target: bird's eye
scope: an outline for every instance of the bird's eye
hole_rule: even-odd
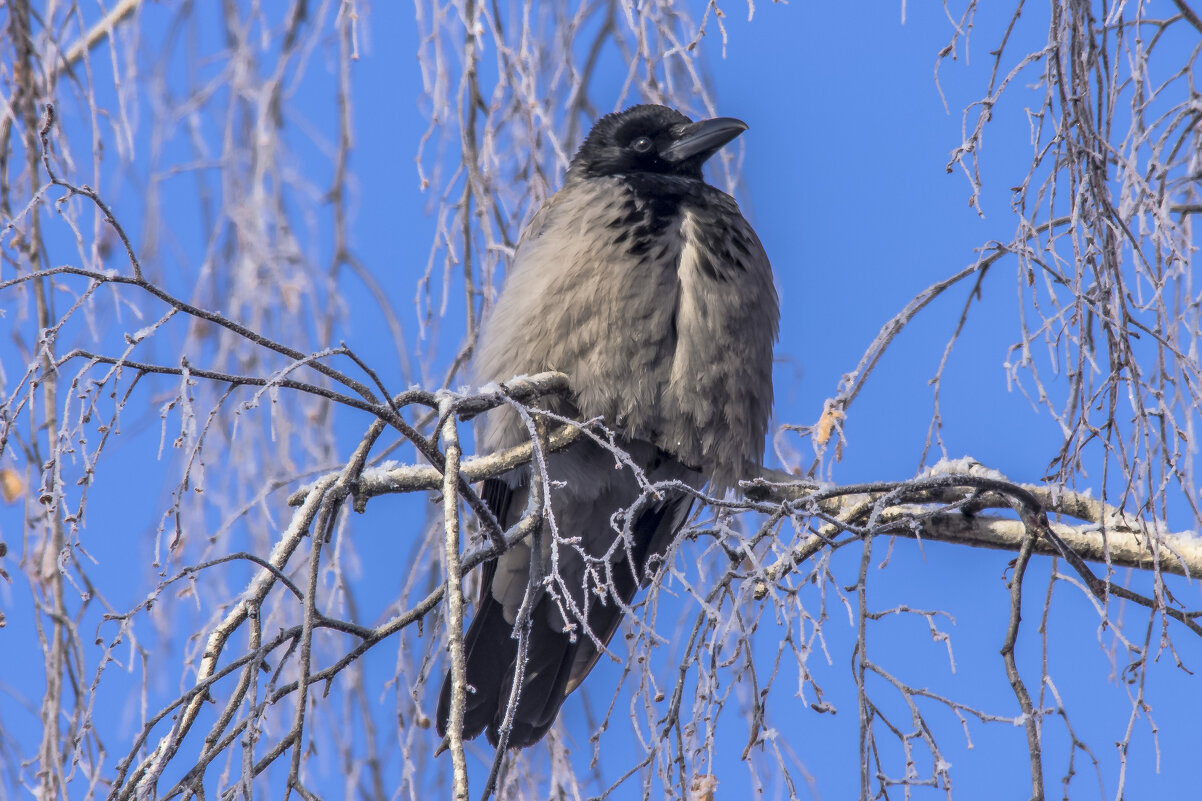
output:
[[[650,152],[653,147],[653,142],[648,136],[641,136],[632,141],[630,146],[636,153],[643,154]]]

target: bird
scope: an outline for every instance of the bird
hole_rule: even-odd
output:
[[[544,588],[530,616],[525,663],[519,664],[519,632],[515,627],[531,573],[531,536],[484,565],[475,615],[464,637],[467,692],[462,734],[466,740],[485,732],[489,744],[515,749],[535,745],[552,726],[565,699],[583,680],[603,653],[640,587],[651,582],[689,516],[695,496],[687,488],[723,493],[760,466],[772,408],[772,359],[779,326],[779,302],[770,263],[760,240],[732,197],[704,181],[704,162],[749,127],[733,117],[694,120],[666,105],[642,104],[598,118],[571,160],[561,188],[537,210],[520,237],[502,289],[481,328],[469,375],[478,387],[545,370],[568,375],[571,397],[546,402],[545,409],[581,420],[600,420],[629,459],[621,462],[602,442],[585,436],[545,459],[549,513],[544,518],[538,564]],[[482,497],[504,528],[517,524],[530,500],[530,469],[529,465],[483,483]],[[530,440],[529,428],[514,409],[503,406],[484,415],[476,437],[479,452],[495,452]],[[437,700],[436,729],[445,739],[450,717],[451,681],[449,669]],[[520,676],[517,700],[509,703],[516,676]],[[668,489],[644,494],[648,482]]]

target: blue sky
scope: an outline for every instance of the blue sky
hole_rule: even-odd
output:
[[[969,206],[970,187],[960,170],[946,171],[949,154],[961,141],[961,109],[984,93],[994,47],[1009,17],[996,8],[980,10],[967,56],[961,48],[939,71],[948,110],[933,80],[936,56],[952,36],[942,9],[910,3],[903,24],[898,4],[851,10],[838,4],[759,4],[750,23],[744,6],[727,8],[728,44],[721,58],[717,31],[711,26],[706,63],[721,114],[745,119],[742,180],[736,195],[772,257],[783,306],[775,386],[777,422],[811,424],[882,325],[923,288],[975,262],[977,246],[1014,236],[1009,188],[1023,178],[1031,151],[1023,105],[1039,103],[1033,72],[1006,94],[986,135],[981,213]],[[416,363],[420,347],[439,376],[462,321],[450,316],[437,344],[419,341],[413,299],[435,229],[431,196],[420,191],[413,158],[425,128],[412,5],[380,2],[364,16],[364,56],[353,65],[355,117],[353,249],[394,301]],[[998,654],[1006,622],[1008,553],[898,540],[886,568],[874,569],[870,603],[880,610],[897,605],[946,610],[956,621],[940,621],[955,650],[954,674],[943,642],[932,641],[922,619],[896,618],[876,624],[870,639],[873,658],[906,681],[1006,717],[1018,713]],[[970,455],[1017,481],[1037,482],[1062,441],[1053,420],[1007,384],[1003,364],[1018,332],[1014,263],[1002,261],[991,273],[950,363],[943,393],[944,439],[950,457]],[[909,478],[918,470],[932,405],[930,380],[969,290],[955,288],[921,314],[890,349],[845,422],[846,448],[831,477],[845,483]],[[1126,662],[1081,591],[1059,582],[1048,628],[1049,670],[1077,732],[1099,758],[1101,779],[1078,753],[1072,798],[1114,797],[1118,771],[1115,747],[1130,722],[1130,688],[1119,676]],[[110,466],[141,479],[96,485],[85,539],[110,599],[119,609],[137,602],[150,588],[128,578],[128,553],[149,562],[151,535],[172,483],[156,484],[157,406],[151,403],[142,428],[134,425]],[[838,713],[818,714],[777,688],[770,723],[796,753],[811,781],[798,786],[801,798],[850,798],[858,792],[855,697],[849,668],[855,629],[836,608],[824,627],[831,664],[811,667]],[[1154,741],[1146,718],[1138,717],[1126,768],[1128,798],[1186,797],[1197,787],[1193,761],[1202,733],[1197,685],[1165,655],[1151,671],[1146,696],[1160,736]],[[954,714],[926,706],[953,771],[955,798],[1018,798],[1029,789],[1023,728],[1003,723],[967,723],[971,749]],[[356,522],[360,601],[366,610],[384,610],[395,596],[409,546],[396,521],[421,520],[427,501],[391,498],[373,502],[367,518]],[[378,308],[353,278],[343,277],[343,295],[351,311],[336,335],[372,361],[390,387],[405,384]],[[33,715],[41,689],[40,664],[31,658],[0,669],[0,724],[24,756],[37,746]],[[36,647],[25,576],[12,569],[13,584],[0,586],[8,626],[0,634],[5,654]],[[1027,575],[1027,624],[1018,644],[1019,663],[1031,683],[1039,677],[1038,619],[1050,563],[1037,557]],[[98,700],[98,723],[118,754],[134,717],[113,670],[113,689]],[[742,797],[748,788],[736,721],[730,747],[714,758],[720,798]],[[112,207],[136,231],[141,213],[137,166],[113,177]],[[1056,795],[1069,753],[1063,726],[1052,717],[1045,723],[1047,788]],[[334,83],[327,69],[310,69],[296,102],[320,120]],[[1028,9],[1011,45],[1015,54],[1039,46],[1046,29],[1043,7]],[[22,526],[19,507],[0,507],[0,527],[13,560]],[[580,704],[564,706],[565,725],[586,751],[588,732]],[[349,454],[365,422],[351,415],[340,419],[340,457]],[[1174,641],[1191,671],[1202,665],[1202,647],[1179,634]],[[843,584],[854,582],[858,553],[837,555],[833,569]],[[369,678],[384,680],[396,653],[384,649],[369,662]],[[200,243],[180,224],[173,245],[184,263]],[[612,687],[621,668],[601,663],[588,686]],[[165,188],[165,208],[184,210],[188,185]],[[1174,592],[1188,607],[1199,602],[1197,587],[1174,581]],[[631,757],[618,752],[602,772],[612,781]],[[602,75],[596,95],[619,91],[621,75]],[[905,719],[905,708],[879,686],[885,709]],[[316,251],[330,248],[328,229],[310,231]],[[150,31],[164,20],[148,7],[143,18]],[[771,660],[776,644],[764,638],[759,658]],[[177,685],[174,675],[157,683],[165,697]],[[882,563],[888,544],[879,542],[874,563]],[[228,585],[238,587],[245,574],[232,572]],[[9,380],[21,372],[5,357]],[[809,445],[793,441],[809,463]],[[926,788],[916,798],[943,796]]]

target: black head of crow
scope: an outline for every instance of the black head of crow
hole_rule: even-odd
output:
[[[702,181],[702,165],[719,149],[748,128],[746,124],[734,118],[717,118],[694,122],[678,111],[659,105],[640,105],[620,113],[607,115],[595,124],[574,158],[569,171],[569,178],[594,178],[608,176],[666,175]]]
[[[722,493],[761,463],[772,403],[771,362],[779,315],[770,265],[758,238],[731,197],[703,181],[704,161],[748,127],[737,119],[719,118],[696,122],[665,106],[641,105],[598,119],[570,164],[563,187],[538,210],[521,237],[502,292],[485,322],[473,362],[473,380],[480,385],[547,370],[559,370],[571,377],[572,398],[546,404],[555,413],[604,422],[629,458],[620,459],[590,437],[546,458],[544,523],[540,531],[484,565],[478,606],[465,638],[467,697],[462,721],[465,739],[485,731],[490,743],[522,748],[538,741],[553,724],[561,704],[601,657],[618,658],[608,646],[638,588],[651,582],[694,504],[687,488]],[[511,527],[528,511],[530,474],[526,466],[485,483],[483,495],[503,527]],[[502,407],[485,415],[476,442],[483,453],[528,441],[529,427],[514,410]],[[450,723],[450,676],[442,686],[435,722],[444,736]],[[524,601],[530,609],[528,630],[515,625]]]

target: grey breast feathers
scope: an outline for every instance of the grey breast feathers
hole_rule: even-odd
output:
[[[759,464],[772,404],[771,358],[777,330],[778,302],[768,261],[761,245],[732,198],[707,185],[704,206],[683,205],[671,223],[644,229],[639,241],[630,235],[630,216],[650,211],[619,177],[570,182],[537,213],[521,237],[505,289],[481,333],[473,378],[480,384],[544,370],[561,370],[571,377],[577,414],[602,418],[626,438],[648,440],[711,478],[716,488],[730,486],[741,476],[748,461]],[[483,432],[482,450],[493,450],[518,444],[528,436],[512,411],[491,414]]]

